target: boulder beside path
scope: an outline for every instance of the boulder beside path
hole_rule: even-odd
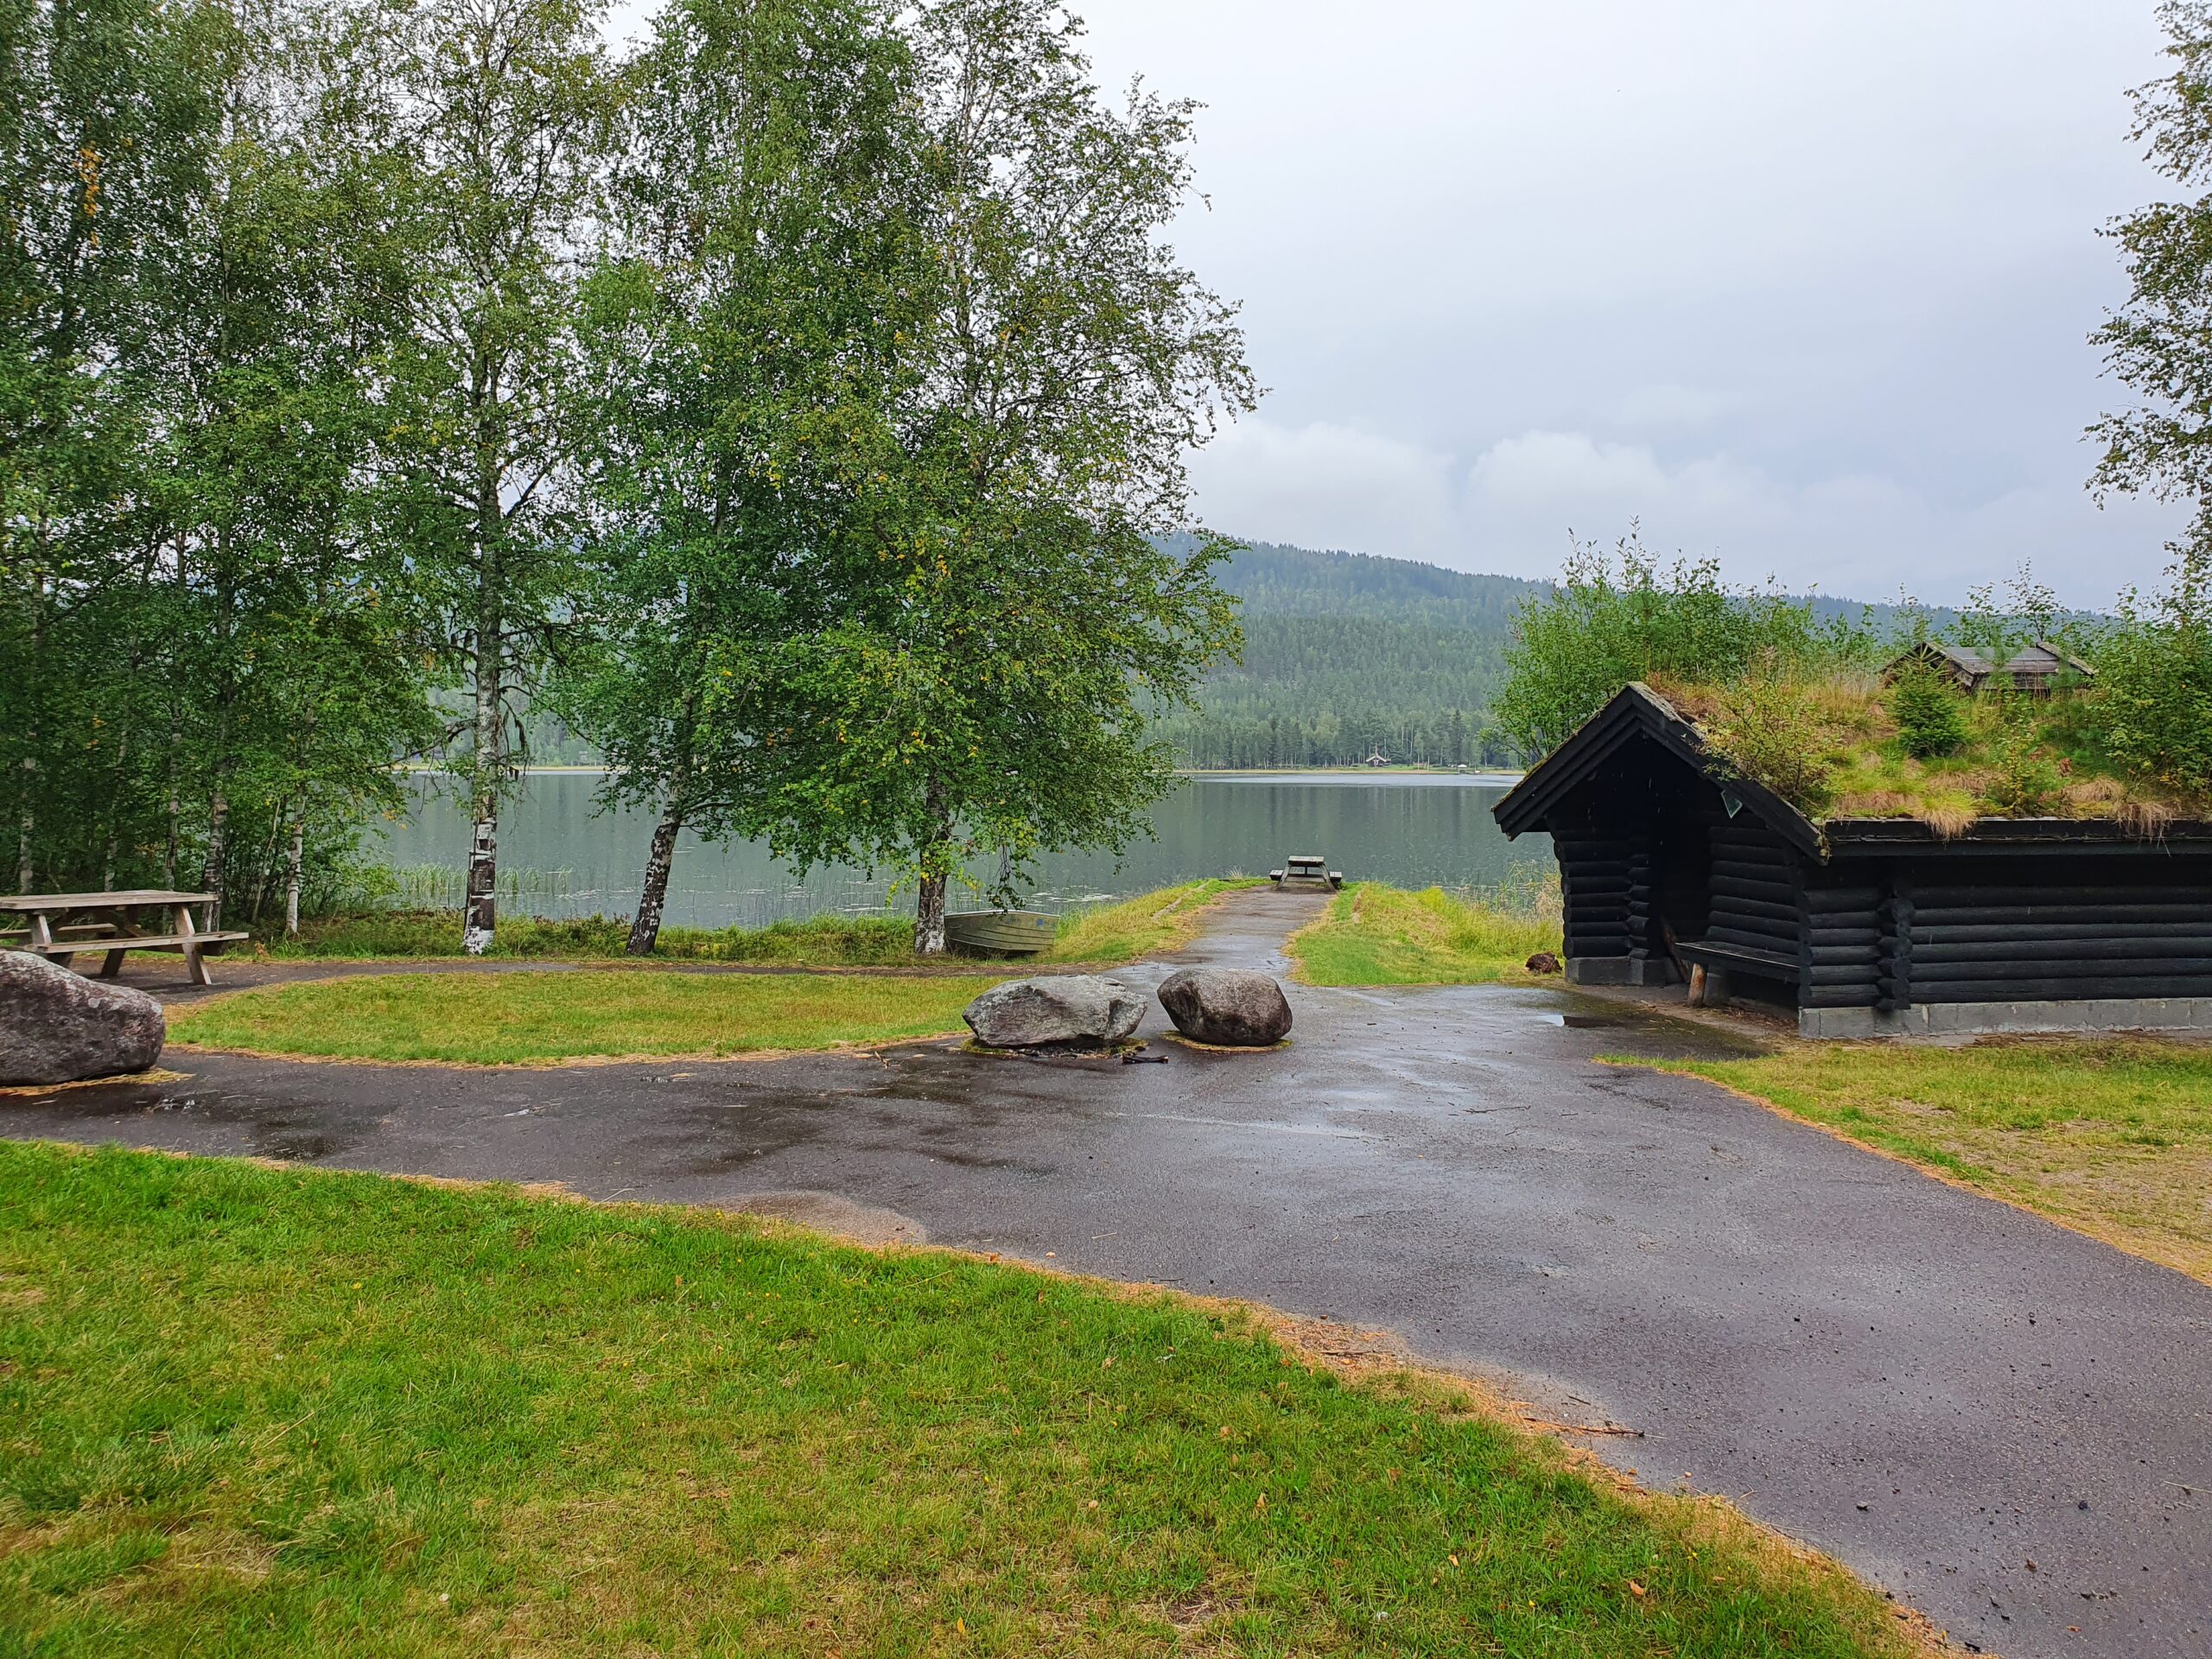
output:
[[[1145,1005],[1138,995],[1117,982],[1091,976],[1039,976],[1004,982],[984,992],[968,1007],[963,1016],[980,1044],[996,1048],[1103,1047],[1128,1039],[1141,1020]]]
[[[1281,1041],[1289,1033],[1293,1021],[1292,1011],[1280,983],[1263,973],[1240,969],[1193,968],[1177,970],[1161,983],[1157,995],[1179,1033],[1193,1040],[1218,1046],[1264,1048]]]
[[[0,1085],[61,1084],[146,1071],[156,1062],[165,1042],[167,1022],[159,1001],[143,992],[114,983],[89,979],[28,952],[0,951]]]

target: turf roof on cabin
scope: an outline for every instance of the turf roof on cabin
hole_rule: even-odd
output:
[[[1568,793],[1621,749],[1637,740],[1653,742],[1713,782],[1735,809],[1748,810],[1803,855],[1824,861],[1834,842],[1912,845],[1953,842],[1980,846],[2155,839],[2212,840],[2212,821],[2139,796],[2107,769],[2077,764],[2056,801],[2067,812],[2010,816],[1973,804],[1984,760],[1971,746],[1949,760],[1922,763],[1896,753],[1885,712],[1875,696],[1839,683],[1823,700],[1837,723],[1821,734],[1836,740],[1828,754],[1837,786],[1835,809],[1815,817],[1732,764],[1713,742],[1703,723],[1675,703],[1712,708],[1720,694],[1707,688],[1669,686],[1669,696],[1639,681],[1619,691],[1495,805],[1494,816],[1510,836],[1540,829]]]

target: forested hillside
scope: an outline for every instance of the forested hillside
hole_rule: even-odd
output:
[[[1255,543],[1234,557],[1222,584],[1241,598],[1246,645],[1242,662],[1217,668],[1203,685],[1197,710],[1166,717],[1157,728],[1173,742],[1186,766],[1200,768],[1351,765],[1379,752],[1393,761],[1452,765],[1517,765],[1519,753],[1495,730],[1489,714],[1505,678],[1504,653],[1522,601],[1552,590],[1552,582],[1458,572],[1413,561]],[[1841,620],[1881,632],[1903,624],[1898,607],[1822,595],[1798,600],[1819,623]],[[1953,610],[1933,607],[1916,613],[1932,628],[1945,629],[1959,619]]]
[[[1478,764],[1507,760],[1505,748],[1484,740],[1487,707],[1503,679],[1503,653],[1519,601],[1548,585],[1510,577],[1466,575],[1412,561],[1255,543],[1235,557],[1222,584],[1242,597],[1246,645],[1242,663],[1215,670],[1201,691],[1199,709],[1164,719],[1160,728],[1192,767],[1354,765],[1378,750],[1394,760]]]
[[[1241,662],[1215,668],[1201,689],[1198,709],[1165,716],[1155,728],[1173,744],[1181,764],[1199,769],[1356,765],[1378,751],[1393,761],[1470,766],[1517,764],[1517,753],[1492,728],[1489,712],[1505,677],[1503,654],[1522,601],[1551,590],[1551,582],[1459,572],[1410,560],[1253,543],[1232,558],[1221,582],[1241,599],[1245,645]],[[589,743],[549,717],[531,721],[531,761],[538,764],[591,763],[598,758]],[[1880,626],[1895,608],[1821,596],[1809,601],[1817,619],[1867,617]],[[1955,619],[1948,610],[1927,613],[1938,626]],[[1188,552],[1188,541],[1173,538],[1168,550]]]

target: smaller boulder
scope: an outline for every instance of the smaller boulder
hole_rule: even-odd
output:
[[[1293,1014],[1281,986],[1268,976],[1255,971],[1198,968],[1178,970],[1161,983],[1157,995],[1179,1033],[1197,1041],[1223,1047],[1265,1047],[1283,1040],[1292,1028]]]
[[[1541,951],[1529,956],[1524,965],[1527,972],[1535,975],[1554,975],[1562,972],[1562,965],[1557,955],[1548,951]]]
[[[1123,1041],[1134,1033],[1143,1016],[1142,999],[1116,982],[1090,976],[1037,976],[1001,983],[986,991],[969,1005],[963,1015],[979,1043],[995,1048],[1096,1048]]]
[[[165,1017],[159,1001],[143,992],[114,983],[91,980],[29,952],[0,951],[0,1085],[32,1085],[68,1083],[145,1071],[156,1063],[166,1041]]]

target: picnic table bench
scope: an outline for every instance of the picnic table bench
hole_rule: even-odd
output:
[[[126,952],[132,950],[174,950],[181,954],[190,979],[201,985],[213,984],[202,953],[208,947],[246,939],[245,931],[206,931],[194,925],[190,906],[213,903],[213,893],[136,889],[119,892],[0,896],[0,918],[22,917],[22,927],[0,930],[0,948],[21,950],[68,967],[77,954],[103,954],[99,977],[111,978],[119,975]],[[167,931],[143,931],[135,913],[150,910],[165,912]]]
[[[1300,882],[1315,882],[1325,886],[1332,891],[1341,889],[1344,878],[1341,872],[1329,870],[1325,856],[1309,855],[1287,855],[1285,869],[1269,871],[1269,878],[1279,888],[1287,889]]]

